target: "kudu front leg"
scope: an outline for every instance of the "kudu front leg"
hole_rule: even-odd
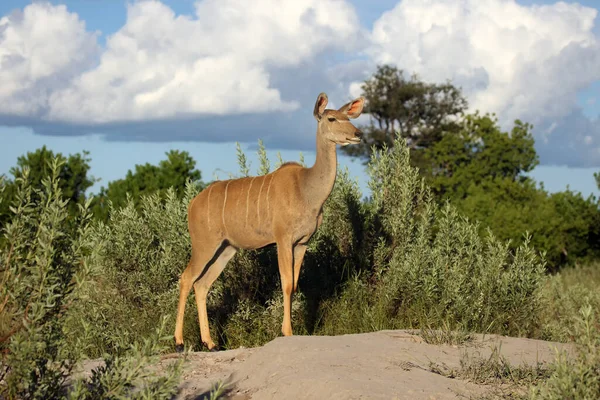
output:
[[[285,336],[292,336],[291,315],[291,299],[293,288],[293,251],[291,241],[286,241],[284,242],[277,243],[278,261],[282,290],[283,294],[284,312],[282,326],[282,334]]]

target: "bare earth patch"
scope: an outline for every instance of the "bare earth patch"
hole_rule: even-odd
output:
[[[259,348],[237,349],[215,353],[199,352],[190,354],[185,366],[178,399],[204,399],[217,382],[224,382],[228,389],[224,398],[233,399],[446,399],[477,397],[490,392],[492,387],[473,383],[459,378],[451,378],[432,372],[432,365],[443,366],[447,369],[459,369],[461,357],[466,353],[471,357],[489,357],[495,347],[514,366],[545,364],[554,362],[555,350],[566,348],[564,344],[521,338],[516,338],[493,335],[474,335],[473,340],[463,345],[438,345],[428,344],[414,331],[395,330],[370,333],[336,336],[304,336],[280,337]],[[165,365],[180,355],[164,355],[158,367]],[[86,369],[94,365],[90,362]]]

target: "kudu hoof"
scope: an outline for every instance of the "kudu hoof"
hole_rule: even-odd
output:
[[[176,344],[176,352],[178,353],[182,353],[184,350],[184,345],[182,344]]]
[[[205,342],[204,345],[210,353],[211,352],[216,352],[220,351],[220,349],[218,345],[216,345],[211,348],[210,348]]]

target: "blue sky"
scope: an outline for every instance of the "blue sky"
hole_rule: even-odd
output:
[[[0,147],[0,173],[6,173],[20,155],[45,145],[64,154],[90,150],[93,175],[102,179],[91,191],[121,177],[137,163],[157,163],[169,149],[187,150],[196,160],[205,180],[237,172],[235,140],[252,154],[259,138],[265,141],[272,162],[278,150],[285,160],[297,160],[301,150],[312,163],[315,126],[311,113],[318,92],[327,91],[332,108],[360,94],[356,87],[382,62],[389,62],[433,82],[450,79],[463,87],[473,109],[496,112],[505,130],[518,118],[532,123],[541,164],[531,175],[553,192],[570,188],[586,194],[599,194],[592,173],[600,170],[600,30],[597,21],[598,1],[565,2],[493,0],[485,4],[472,0],[370,0],[299,0],[291,1],[259,0],[251,3],[232,0],[122,1],[79,0],[42,2],[0,1],[0,135],[7,146]],[[339,158],[366,191],[364,168],[360,162]]]

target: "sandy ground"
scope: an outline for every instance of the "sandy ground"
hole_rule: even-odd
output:
[[[224,382],[228,388],[225,399],[447,399],[480,397],[493,389],[489,386],[479,385],[465,380],[449,378],[431,371],[431,365],[442,365],[448,368],[459,368],[461,358],[467,354],[473,357],[489,357],[493,348],[499,348],[502,355],[514,365],[548,363],[554,361],[556,348],[561,349],[566,345],[535,340],[491,335],[486,336],[476,335],[472,341],[460,346],[427,344],[415,332],[398,330],[361,334],[337,336],[304,336],[280,337],[259,348],[244,348],[213,353],[203,352],[191,353],[186,362],[182,381],[177,399],[204,399],[217,382]],[[172,354],[163,356],[159,366],[165,365],[180,355]]]

